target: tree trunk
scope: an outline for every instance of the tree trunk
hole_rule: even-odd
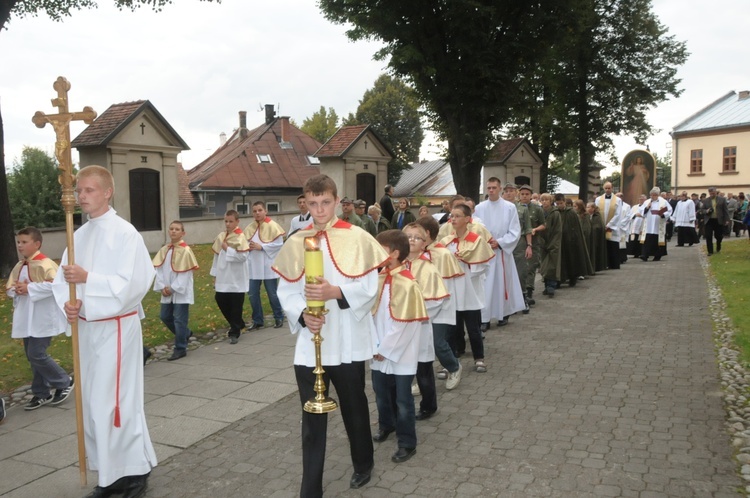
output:
[[[469,196],[477,203],[484,199],[479,198],[481,172],[482,164],[472,164],[467,154],[463,153],[465,147],[461,144],[456,144],[453,140],[448,140],[448,159],[450,163],[454,185],[457,193],[464,196]]]
[[[4,131],[1,111],[0,114],[0,278],[7,278],[15,265],[18,261],[18,257],[15,245],[15,237],[14,228],[9,201],[7,179],[5,165],[4,142]]]

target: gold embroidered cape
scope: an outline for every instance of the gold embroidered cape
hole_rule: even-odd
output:
[[[463,237],[458,237],[455,232],[452,233],[441,241],[443,245],[447,246],[453,242],[457,242],[457,250],[454,255],[461,261],[467,264],[479,264],[487,262],[496,256],[488,242],[476,233],[468,230]]]
[[[373,315],[377,312],[386,283],[390,283],[390,301],[389,310],[391,318],[396,321],[403,322],[424,321],[429,319],[421,290],[412,273],[406,269],[404,264],[392,270],[384,269],[379,276],[379,288],[378,297],[372,309]]]
[[[430,255],[431,261],[435,264],[443,279],[450,279],[465,275],[453,254],[442,244],[438,242],[434,242],[428,246],[426,250]]]
[[[313,225],[298,231],[289,237],[272,264],[272,269],[283,278],[290,282],[298,281],[304,274],[304,238],[312,236],[325,237],[329,254],[334,265],[341,274],[349,278],[358,278],[382,266],[389,258],[386,252],[376,239],[360,228],[335,217],[319,230]]]
[[[58,267],[56,263],[37,250],[30,258],[26,258],[18,262],[13,269],[6,284],[6,289],[13,287],[18,280],[21,270],[24,265],[28,265],[28,269],[30,281],[38,283],[45,281],[51,282],[55,277]]]
[[[154,267],[160,267],[165,263],[166,256],[170,249],[174,249],[171,260],[171,269],[176,273],[180,273],[198,269],[199,267],[197,260],[190,246],[181,240],[177,245],[169,244],[164,246],[157,252],[152,261]]]
[[[273,241],[277,238],[285,235],[285,231],[277,222],[273,221],[270,217],[266,217],[262,222],[253,221],[245,228],[244,232],[245,236],[248,241],[252,239],[256,232],[259,232],[259,238],[262,243],[269,243]]]
[[[422,292],[424,300],[441,300],[451,297],[436,266],[431,260],[429,253],[423,252],[421,256],[414,260],[405,260],[406,267],[412,274],[418,283]]]
[[[226,241],[228,246],[233,248],[239,252],[244,252],[249,251],[249,246],[248,241],[243,232],[240,228],[236,228],[234,231],[228,234],[224,231],[219,234],[212,246],[213,252],[217,254],[221,252],[223,243]]]

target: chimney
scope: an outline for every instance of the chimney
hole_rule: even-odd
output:
[[[227,138],[226,133],[222,132],[221,132],[219,136],[220,140],[220,146],[225,144],[227,140]]]
[[[248,136],[248,132],[247,128],[246,119],[247,112],[245,111],[239,111],[239,134],[242,140]]]
[[[744,100],[750,97],[750,91],[746,90],[744,91],[740,91],[738,100]]]
[[[265,107],[265,122],[266,124],[270,124],[275,118],[276,113],[275,113],[273,104],[266,104]]]
[[[283,116],[279,118],[281,123],[281,142],[290,142],[290,124],[288,116]]]

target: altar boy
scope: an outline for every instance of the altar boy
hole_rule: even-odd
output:
[[[357,489],[370,482],[374,462],[367,397],[365,393],[365,362],[373,357],[372,340],[375,324],[370,312],[378,291],[377,269],[387,260],[387,254],[371,235],[362,229],[335,217],[339,202],[336,183],[327,175],[317,175],[308,179],[303,188],[307,206],[313,219],[312,226],[294,233],[282,247],[271,268],[280,276],[278,295],[292,333],[297,336],[294,360],[294,369],[302,406],[315,395],[315,349],[311,338],[319,333],[324,339],[321,349],[321,362],[325,372],[323,379],[327,390],[332,381],[339,397],[339,405],[348,437],[354,470],[350,482],[350,488]],[[326,446],[328,414],[313,414],[302,411],[302,479],[300,496],[318,497],[323,495],[322,480]],[[317,283],[305,283],[304,237],[318,236],[323,257],[324,278],[317,278]],[[328,313],[320,318],[307,312],[306,300],[324,300]]]
[[[372,439],[382,443],[395,429],[399,447],[390,459],[395,463],[405,462],[415,454],[417,445],[415,409],[411,386],[417,371],[420,349],[420,330],[429,319],[420,287],[404,263],[410,252],[409,239],[405,232],[395,230],[378,233],[377,240],[389,254],[388,264],[379,277],[379,297],[373,309],[376,327],[375,353],[371,365],[373,387],[376,397],[379,431]]]

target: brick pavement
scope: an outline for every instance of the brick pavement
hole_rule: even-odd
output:
[[[404,464],[393,464],[389,457],[395,449],[394,437],[376,447],[376,464],[371,483],[357,492],[347,488],[352,469],[340,413],[331,413],[324,485],[327,496],[670,496],[737,496],[741,486],[727,433],[707,305],[707,294],[697,248],[670,248],[670,255],[659,263],[630,260],[620,271],[606,272],[558,292],[553,300],[540,295],[530,315],[512,317],[510,326],[490,329],[486,341],[487,374],[471,372],[471,359],[464,357],[465,375],[458,389],[447,392],[439,381],[439,413],[432,419],[418,423],[418,455]],[[153,472],[147,497],[297,496],[300,477],[300,405],[294,390],[289,339],[267,329],[252,337],[244,336],[237,351],[225,344],[201,348],[189,354],[190,363],[158,363],[147,366],[147,410],[162,462]],[[10,467],[19,468],[27,453],[48,444],[44,428],[24,427],[30,439],[28,452],[3,457],[4,426],[0,426],[0,483]],[[39,496],[39,482],[54,479],[76,482],[77,472],[70,461],[56,471],[15,489],[7,496]],[[213,379],[205,390],[187,381],[203,374]],[[370,389],[372,421],[376,420],[374,397]],[[34,416],[15,409],[10,418]],[[228,422],[235,410],[245,410],[236,421]],[[206,373],[222,366],[223,374]],[[279,401],[264,402],[273,393]],[[229,404],[229,414],[217,416]]]

